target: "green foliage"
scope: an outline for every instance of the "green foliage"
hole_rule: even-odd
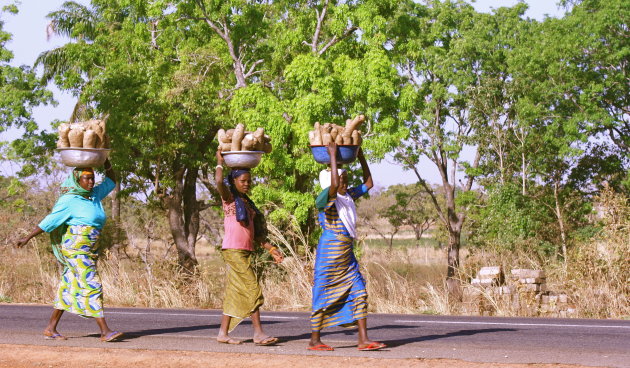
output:
[[[38,126],[32,115],[32,108],[42,104],[55,104],[52,98],[52,93],[45,89],[45,85],[39,82],[33,70],[27,66],[14,67],[9,64],[13,58],[13,53],[5,47],[11,39],[11,35],[3,30],[4,23],[2,19],[5,12],[17,14],[17,8],[15,4],[4,6],[0,16],[0,134],[11,128],[23,133],[22,137],[14,140],[9,144],[0,144],[1,159],[23,164],[18,174],[22,176],[30,176],[37,172],[36,168],[45,168],[44,172],[51,172],[46,168],[49,161],[51,144],[50,136],[43,132],[38,132]]]
[[[528,248],[542,254],[546,253],[550,240],[556,240],[550,237],[553,232],[545,228],[546,225],[555,223],[552,214],[534,200],[520,193],[518,186],[514,185],[507,185],[503,186],[497,186],[490,191],[482,206],[478,211],[471,216],[471,238],[470,243],[475,246],[512,251],[522,248]]]
[[[499,8],[491,14],[480,14],[464,1],[408,1],[378,0],[310,2],[285,0],[269,2],[193,0],[171,1],[92,0],[88,6],[69,1],[49,16],[53,33],[69,37],[72,42],[41,54],[36,61],[44,82],[51,82],[78,97],[90,116],[108,115],[108,130],[113,142],[112,162],[123,175],[123,196],[141,195],[161,209],[181,207],[181,220],[216,200],[212,175],[217,130],[243,123],[249,131],[263,126],[275,148],[254,171],[256,186],[251,195],[277,227],[289,229],[296,220],[306,235],[317,236],[313,199],[318,190],[315,178],[323,167],[312,160],[306,135],[315,122],[340,124],[357,114],[366,114],[364,149],[371,160],[392,152],[401,165],[417,170],[422,185],[427,168],[417,165],[422,157],[430,159],[442,180],[439,186],[390,187],[382,214],[395,227],[439,218],[442,223],[432,234],[442,242],[458,238],[471,218],[472,242],[478,246],[511,249],[530,247],[540,254],[553,254],[561,246],[592,235],[587,228],[591,197],[607,185],[620,192],[629,191],[627,106],[630,93],[625,65],[628,56],[627,1],[577,1],[566,17],[539,22],[524,18],[525,4]],[[0,146],[6,159],[20,162],[22,177],[48,170],[55,135],[39,131],[30,113],[33,106],[53,100],[30,68],[8,66],[13,54],[4,47],[10,38],[0,25],[0,132],[14,126],[25,131],[21,139]],[[188,188],[188,199],[183,199],[182,187]]]

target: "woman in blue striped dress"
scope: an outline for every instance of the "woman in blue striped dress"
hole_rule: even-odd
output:
[[[323,232],[318,242],[315,264],[311,324],[312,332],[308,350],[329,351],[335,350],[321,341],[320,334],[322,328],[334,326],[351,327],[358,326],[358,350],[380,350],[385,344],[369,340],[367,333],[367,294],[365,282],[359,270],[359,266],[353,252],[354,239],[356,238],[356,209],[354,200],[367,193],[373,184],[369,168],[361,149],[358,156],[363,172],[363,184],[357,187],[348,188],[348,174],[343,170],[338,170],[336,158],[337,145],[333,142],[327,146],[331,160],[331,172],[323,171],[320,175],[320,183],[323,189],[315,202],[319,212],[319,222]]]

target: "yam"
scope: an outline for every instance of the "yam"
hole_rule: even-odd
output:
[[[340,134],[338,134],[334,140],[336,144],[340,145],[344,144],[344,139],[342,135]],[[332,133],[331,136],[332,138]]]
[[[219,145],[219,147],[222,152],[226,152],[231,151],[232,144],[231,143],[221,142]]]
[[[356,130],[352,132],[352,144],[355,145],[360,145],[360,131]]]
[[[310,145],[315,145],[314,140],[315,142],[315,130],[308,132],[309,142]]]
[[[223,129],[219,129],[217,133],[217,138],[218,136],[219,143],[231,143],[231,141],[227,139],[226,131]]]
[[[263,129],[263,134],[262,134],[260,142],[257,142],[255,149],[257,151],[263,151],[265,150],[265,146],[266,144],[270,144],[271,140],[271,138],[269,135],[265,134]],[[258,128],[261,129],[263,128]]]
[[[242,140],[241,145],[241,150],[244,150],[249,151],[253,150],[256,145],[257,141],[252,133],[248,133]]]
[[[271,153],[272,151],[272,144],[268,142],[267,142],[265,143],[264,143],[262,151],[264,151],[266,153]]]
[[[336,141],[338,134],[339,136],[339,131],[337,129],[333,128],[330,133],[331,133],[331,135],[332,139]]]
[[[83,142],[82,144],[83,148],[96,148],[96,145],[98,137],[95,131],[91,129],[89,129],[84,132],[83,137]]]
[[[228,129],[226,132],[226,143],[232,141],[233,133],[234,133],[234,129]]]
[[[244,136],[245,131],[243,123],[239,123],[234,130],[233,137],[232,135],[232,140],[231,151],[240,151],[241,149],[241,143]]]
[[[357,115],[354,119],[349,122],[347,120],[346,126],[344,130],[344,136],[348,135],[351,136],[352,132],[353,131],[358,129],[365,119],[365,115]]]
[[[326,146],[330,143],[332,142],[332,138],[330,133],[323,133],[322,138],[322,144]]]
[[[315,145],[322,145],[322,134],[320,124],[321,123],[317,122],[314,125],[314,139],[312,143],[310,144]]]
[[[351,145],[354,143],[352,143],[353,141],[351,136],[348,136],[342,135],[343,139],[343,144],[346,145]]]
[[[83,126],[75,126],[70,128],[70,130],[68,134],[68,138],[70,145],[70,147],[77,148],[82,148],[83,146],[83,137],[84,133]]]
[[[255,132],[253,132],[253,136],[257,142],[263,142],[264,136],[264,128],[260,127],[262,128],[257,128]]]

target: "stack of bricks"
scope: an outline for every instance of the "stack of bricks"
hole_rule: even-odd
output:
[[[539,310],[539,315],[545,317],[559,317],[563,318],[572,317],[576,315],[576,308],[572,305],[568,303],[568,296],[565,294],[559,294],[557,295],[542,295],[541,298]]]
[[[471,285],[464,287],[463,294],[463,313],[471,315],[478,315],[489,316],[496,315],[498,311],[504,310],[509,308],[513,291],[512,287],[504,285],[505,281],[504,274],[501,267],[496,266],[492,267],[485,267],[481,268],[476,277],[471,280]]]
[[[542,293],[546,292],[546,276],[543,270],[521,269],[513,269],[511,272],[510,283],[516,290],[513,300],[513,308],[517,310],[520,316],[534,316],[538,315],[538,310],[540,303]]]
[[[472,279],[470,285],[464,286],[462,310],[463,314],[490,316],[496,315],[562,317],[569,317],[575,314],[575,308],[569,305],[567,294],[555,295],[547,290],[545,273],[541,270],[523,269],[512,269],[506,285],[504,275],[500,267],[482,267],[476,277]]]

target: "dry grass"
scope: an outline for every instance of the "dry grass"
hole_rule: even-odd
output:
[[[630,284],[630,209],[624,198],[605,192],[600,199],[604,225],[602,233],[596,240],[573,247],[566,263],[550,260],[542,260],[527,252],[506,254],[478,251],[470,255],[462,249],[462,282],[467,282],[481,266],[500,265],[506,270],[514,268],[541,268],[547,270],[549,287],[554,290],[567,293],[578,310],[577,316],[596,318],[628,318],[630,314],[628,299]],[[154,226],[147,222],[146,226],[126,226],[148,234],[126,234],[126,248],[105,252],[98,264],[104,286],[106,306],[121,306],[167,308],[221,308],[224,280],[224,264],[214,245],[200,240],[196,249],[200,264],[197,274],[186,276],[177,271],[176,258],[166,233],[148,233]],[[372,241],[359,240],[355,251],[368,285],[370,311],[382,313],[416,313],[455,314],[457,306],[449,299],[444,286],[446,251],[430,247],[398,246],[389,251],[384,244],[377,245]],[[261,253],[257,258],[257,266],[261,271],[266,310],[308,311],[311,304],[311,291],[314,257],[305,235],[294,225],[281,229],[270,226],[272,241],[286,253],[285,261],[279,266],[273,265],[267,254]],[[43,235],[32,240],[25,249],[14,249],[8,236],[4,236],[4,246],[0,245],[0,257],[6,261],[0,262],[0,302],[48,303],[52,301],[61,270],[49,249],[48,239]],[[0,229],[8,235],[12,229],[21,227],[12,216],[11,223]]]
[[[212,245],[199,243],[198,254],[202,254],[196,275],[188,276],[178,273],[174,255],[163,257],[168,251],[166,243],[145,241],[131,237],[127,241],[133,245],[124,252],[105,252],[98,265],[104,288],[106,306],[170,308],[222,308],[224,265],[219,254]],[[357,252],[368,286],[370,311],[385,313],[445,313],[448,309],[442,286],[443,267],[432,262],[444,257],[436,250],[397,248],[390,252],[380,247],[369,247],[360,242]],[[265,310],[307,311],[310,307],[314,254],[309,249],[306,238],[295,225],[291,230],[280,230],[271,224],[270,231],[274,243],[280,245],[286,256],[285,261],[279,266],[273,265],[264,253],[257,258],[257,266],[263,269],[263,292],[265,296]],[[59,276],[60,270],[53,255],[48,250],[48,242],[45,236],[36,237],[25,249],[16,249],[8,246],[0,247],[0,257],[13,260],[12,264],[4,262],[0,265],[0,300],[7,302],[25,302],[50,303],[53,299]]]
[[[604,316],[611,318],[630,318],[630,306],[629,302],[630,290],[630,207],[626,198],[609,190],[605,190],[598,199],[598,206],[602,212],[603,230],[594,241],[575,248],[569,254],[565,267],[557,267],[556,271],[564,281],[564,286],[576,305],[582,317],[597,318]]]

